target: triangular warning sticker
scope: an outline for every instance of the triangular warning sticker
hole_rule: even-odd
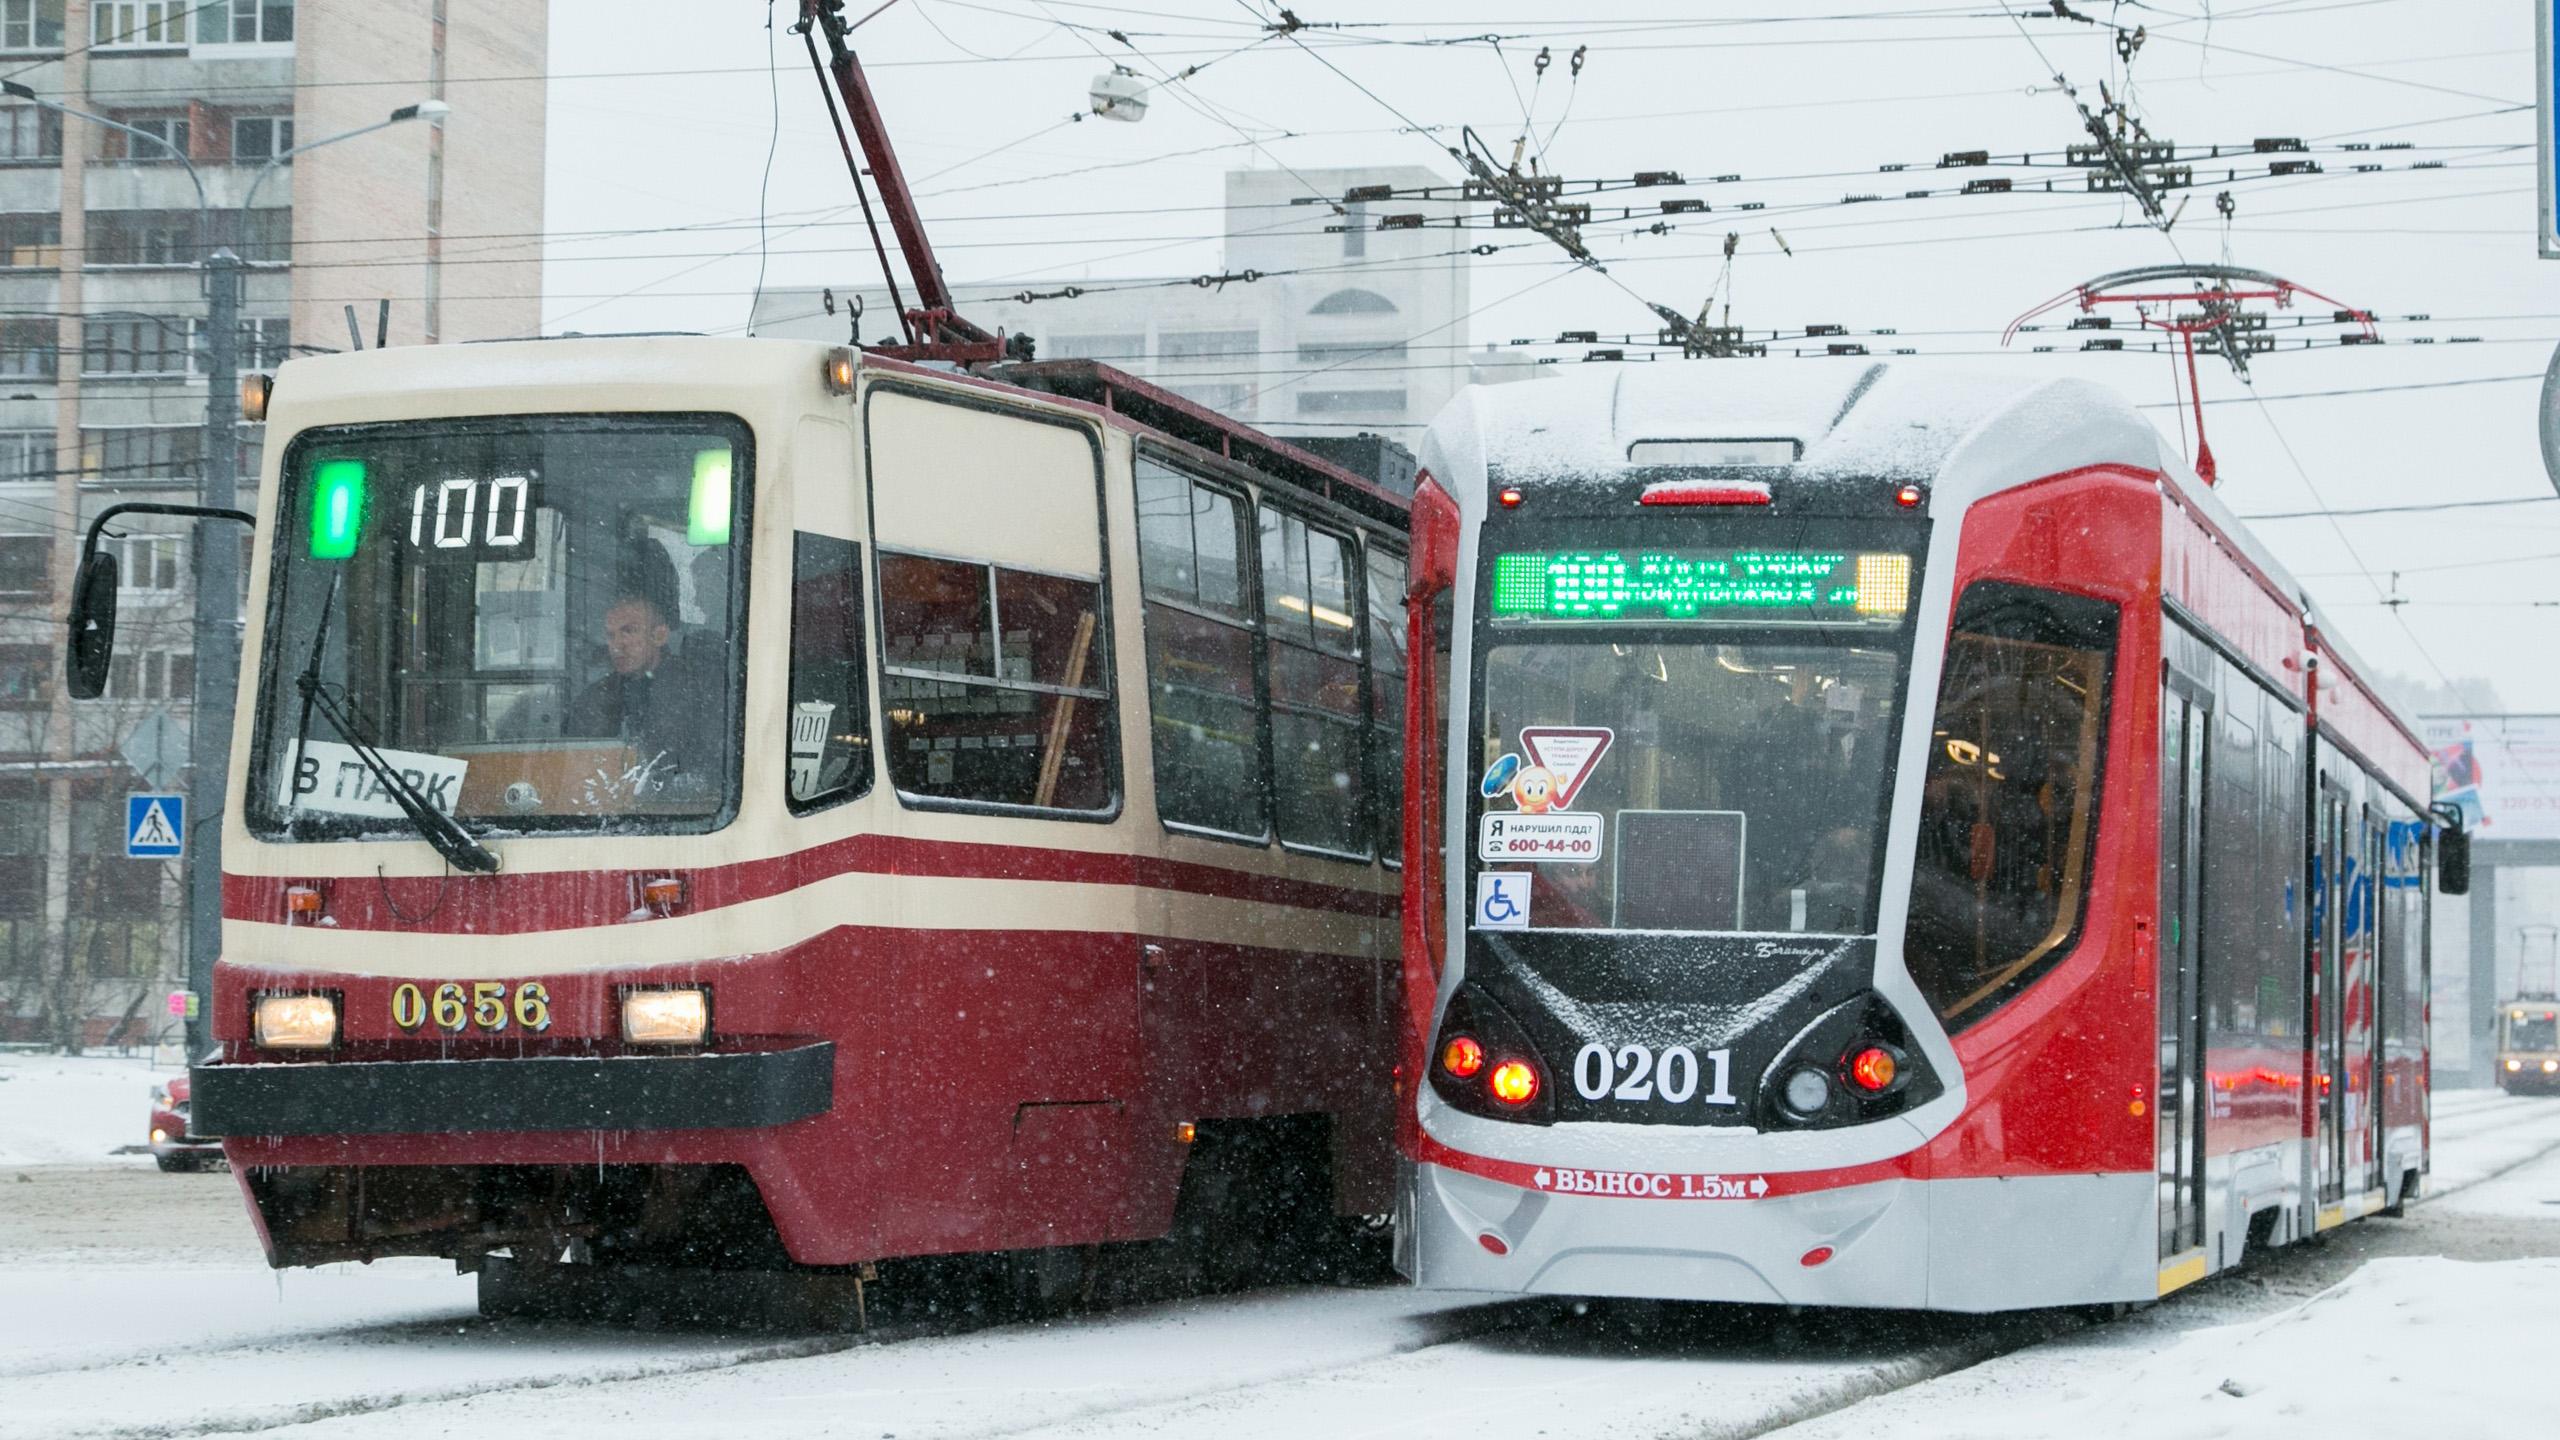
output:
[[[1521,729],[1521,743],[1532,763],[1548,771],[1553,780],[1552,809],[1567,810],[1612,743],[1615,731],[1604,727],[1548,727],[1534,726]]]
[[[150,802],[134,829],[130,843],[136,849],[152,849],[174,847],[180,843],[163,807],[157,800]]]

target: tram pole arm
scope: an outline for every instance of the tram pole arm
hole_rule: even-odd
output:
[[[917,306],[908,315],[916,324],[917,337],[923,344],[996,344],[998,337],[959,316],[887,133],[885,123],[858,60],[845,39],[849,28],[842,12],[844,0],[801,0],[802,25],[825,37],[828,68],[862,153],[863,164],[879,187],[884,207],[917,291]]]

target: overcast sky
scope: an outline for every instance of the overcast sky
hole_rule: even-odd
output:
[[[2146,31],[2129,90],[2152,135],[2187,149],[2300,136],[2326,174],[2229,186],[2238,210],[2226,228],[2202,178],[2171,237],[2133,223],[2117,201],[2071,192],[1837,205],[1963,178],[1934,167],[1950,150],[2053,151],[2084,138],[2057,68],[2095,105],[2100,80],[2123,92],[2112,30],[1992,3],[1589,0],[1584,8],[1414,0],[1292,7],[1303,21],[1347,28],[1265,36],[1277,7],[1234,0],[899,0],[854,36],[953,281],[1191,275],[1217,268],[1222,173],[1229,168],[1421,163],[1457,175],[1444,150],[1468,124],[1506,157],[1529,109],[1549,172],[1580,180],[1659,170],[1743,179],[1690,191],[1716,208],[1669,233],[1594,240],[1610,274],[1577,273],[1551,250],[1526,244],[1474,261],[1472,342],[1653,328],[1630,291],[1693,311],[1719,276],[1723,235],[1742,235],[1729,291],[1736,325],[1895,327],[1920,364],[2075,374],[2118,386],[2178,436],[2167,358],[2002,351],[2001,326],[2082,279],[2129,266],[2228,258],[2379,313],[2387,345],[2264,356],[2252,391],[2218,363],[2203,373],[2208,425],[2226,496],[2242,514],[2539,495],[2552,503],[2427,514],[2266,521],[2257,527],[2375,667],[2417,680],[2485,675],[2511,709],[2560,711],[2560,508],[2535,446],[2539,377],[2560,337],[2560,263],[2535,259],[2534,6],[2514,0],[2072,0],[2077,13]],[[546,328],[740,330],[756,285],[876,284],[877,274],[793,16],[736,0],[552,0]],[[1110,57],[1156,77],[1203,64],[1190,80],[1160,88],[1141,123],[1070,122]],[[1694,361],[1705,384],[1725,365],[1859,361]],[[1518,233],[1452,232],[1462,242],[1522,240]],[[2430,387],[2290,400],[2311,391]],[[1284,221],[1319,228],[1329,217],[1310,207]]]

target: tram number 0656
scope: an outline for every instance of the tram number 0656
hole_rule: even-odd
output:
[[[1594,1042],[1583,1047],[1576,1059],[1573,1076],[1577,1091],[1585,1100],[1654,1101],[1730,1106],[1740,1103],[1730,1090],[1731,1051],[1727,1048],[1706,1052],[1703,1059],[1685,1046],[1666,1047],[1658,1053],[1643,1044],[1627,1044],[1614,1047]],[[1705,1093],[1699,1094],[1702,1079],[1707,1082]]]
[[[402,1030],[419,1030],[431,1020],[437,1028],[458,1033],[471,1028],[497,1033],[513,1026],[536,1032],[547,1030],[552,1022],[547,988],[540,982],[526,982],[513,988],[499,982],[475,982],[468,986],[448,981],[427,992],[415,984],[403,983],[392,992],[391,1013],[394,1024]]]

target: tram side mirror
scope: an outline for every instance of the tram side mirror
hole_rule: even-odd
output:
[[[80,699],[95,699],[102,694],[106,686],[115,639],[120,568],[114,552],[100,549],[83,560],[76,575],[70,613],[66,668],[71,695]]]
[[[2470,837],[2467,831],[2457,827],[2448,826],[2439,835],[2437,841],[2437,883],[2439,892],[2451,896],[2464,896],[2469,892],[2471,875]]]

